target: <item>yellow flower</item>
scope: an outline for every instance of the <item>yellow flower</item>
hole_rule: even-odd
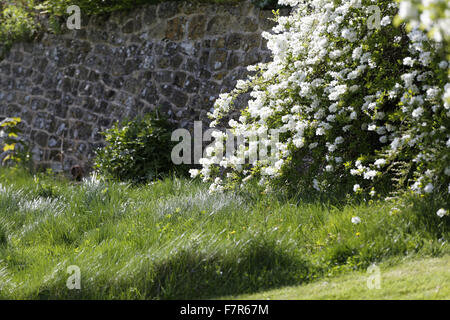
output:
[[[15,144],[5,144],[4,148],[3,149],[4,152],[10,151],[11,149],[11,151],[15,149]]]
[[[357,232],[356,235],[358,238],[360,236],[360,232]]]

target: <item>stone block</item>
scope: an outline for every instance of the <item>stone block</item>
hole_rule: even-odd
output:
[[[207,20],[205,15],[196,15],[192,17],[191,17],[189,21],[188,32],[188,39],[193,40],[195,40],[202,39],[204,36],[206,28],[206,24]]]
[[[170,40],[177,41],[181,40],[184,38],[185,30],[186,19],[183,17],[177,17],[167,21],[167,25],[166,30],[165,37]]]

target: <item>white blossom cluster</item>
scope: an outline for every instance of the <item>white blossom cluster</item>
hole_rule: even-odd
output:
[[[293,6],[294,10],[289,16],[279,17],[272,33],[263,34],[273,55],[273,61],[248,68],[257,74],[245,81],[238,81],[236,89],[220,96],[211,115],[213,128],[233,109],[233,101],[239,94],[249,91],[251,98],[239,119],[228,123],[236,135],[250,136],[271,130],[282,137],[272,157],[258,160],[246,166],[239,162],[240,154],[252,152],[250,147],[241,146],[233,157],[216,157],[222,154],[223,143],[218,143],[201,162],[202,170],[193,171],[193,176],[199,175],[206,181],[212,181],[211,191],[223,190],[229,180],[244,183],[256,176],[262,184],[283,175],[283,168],[291,164],[294,153],[301,151],[313,157],[313,163],[321,163],[311,186],[319,191],[328,185],[323,180],[332,181],[334,176],[345,172],[357,181],[353,191],[360,191],[384,175],[397,160],[407,160],[414,164],[413,189],[417,192],[429,193],[443,185],[450,190],[450,168],[449,159],[450,135],[448,126],[450,113],[450,85],[448,77],[448,63],[439,50],[439,45],[417,27],[407,32],[403,26],[396,27],[391,23],[398,11],[397,2],[389,0],[375,2],[381,6],[380,29],[369,30],[366,24],[370,13],[368,9],[374,2],[370,0],[342,0],[338,1],[316,0],[279,0],[280,4]],[[267,144],[269,139],[260,139],[256,144]]]
[[[400,2],[399,15],[401,19],[409,21],[413,28],[421,27],[430,32],[431,37],[436,41],[441,42],[445,39],[450,39],[450,5],[448,0],[401,0]]]

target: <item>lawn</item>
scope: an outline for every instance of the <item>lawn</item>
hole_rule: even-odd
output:
[[[262,300],[270,299],[274,300],[307,299],[353,299],[391,299],[406,299],[410,300],[423,299],[450,299],[450,255],[439,258],[432,258],[407,261],[394,266],[383,264],[379,266],[380,274],[380,285],[378,290],[371,282],[374,273],[358,272],[354,272],[336,277],[325,279],[301,286],[290,287],[253,294],[237,296],[227,297],[229,299]]]
[[[330,277],[337,277],[338,281],[347,281],[346,275],[355,271],[364,274],[370,264],[405,259],[425,259],[449,255],[449,217],[440,218],[435,214],[440,204],[428,199],[410,199],[404,207],[401,202],[378,200],[373,201],[351,200],[338,202],[324,199],[301,198],[289,199],[277,194],[264,194],[256,187],[235,193],[209,194],[207,185],[195,180],[171,178],[140,186],[101,181],[92,177],[78,184],[54,175],[33,175],[17,169],[0,169],[0,299],[195,299],[245,295],[288,286],[303,285],[290,291],[274,291],[273,298],[293,297],[300,291],[311,297],[356,297],[346,292],[330,292],[324,295],[311,289]],[[69,290],[66,285],[69,275],[68,266],[78,266],[81,273],[81,290]],[[404,281],[410,296],[421,295],[422,286],[408,279]],[[396,276],[393,270],[381,274],[386,279]],[[445,277],[441,276],[429,283],[431,287]],[[361,223],[353,225],[352,217],[360,217]],[[348,290],[358,283],[349,278]],[[266,297],[265,293],[248,297],[257,298]],[[431,277],[419,272],[425,280]],[[448,257],[440,261],[448,265]]]

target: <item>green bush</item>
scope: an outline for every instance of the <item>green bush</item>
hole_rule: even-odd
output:
[[[11,5],[3,6],[0,2],[0,46],[9,47],[14,41],[21,40],[26,40],[32,37],[33,33],[37,30],[38,27],[34,20],[32,11],[31,10],[33,1],[29,1],[30,7],[18,5]]]
[[[171,151],[174,145],[171,139],[171,132],[174,128],[165,117],[159,116],[156,111],[143,117],[138,117],[131,121],[124,121],[121,126],[117,123],[111,128],[104,133],[107,146],[97,151],[94,168],[102,175],[122,181],[127,181],[138,183],[154,180],[168,174],[176,172],[182,172],[181,167],[176,167],[171,160]]]

